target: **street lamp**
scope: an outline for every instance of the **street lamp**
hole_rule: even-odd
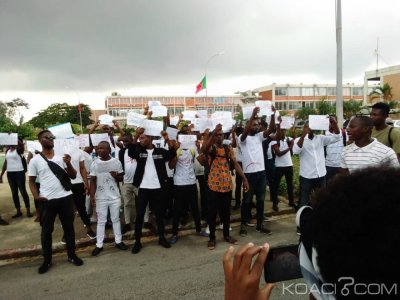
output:
[[[207,86],[208,88],[207,79],[207,72],[208,66],[211,60],[216,57],[219,56],[224,55],[225,53],[225,51],[221,51],[221,52],[216,53],[208,58],[207,62],[206,63],[205,70],[206,86],[206,109],[208,113],[208,93]]]
[[[83,133],[82,118],[81,110],[80,101],[80,97],[78,92],[74,89],[68,86],[65,86],[65,88],[70,90],[74,91],[78,98],[79,104],[78,103],[79,110],[80,124],[81,134]]]

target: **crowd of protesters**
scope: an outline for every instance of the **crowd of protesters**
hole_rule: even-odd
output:
[[[131,250],[135,254],[139,253],[143,246],[141,242],[142,227],[150,227],[149,214],[155,217],[160,246],[169,248],[179,240],[179,224],[185,221],[190,211],[193,218],[197,235],[208,237],[207,248],[212,251],[216,246],[216,228],[219,223],[223,230],[223,240],[234,245],[239,243],[230,230],[230,209],[241,209],[241,225],[238,234],[245,237],[249,228],[254,226],[257,232],[268,235],[273,233],[264,224],[264,203],[267,184],[274,211],[279,212],[278,194],[281,178],[285,176],[289,205],[297,210],[306,205],[313,205],[312,191],[322,188],[338,174],[348,174],[360,169],[371,167],[399,167],[400,147],[400,132],[385,123],[390,108],[384,103],[377,103],[372,108],[371,116],[355,116],[348,124],[347,131],[339,128],[335,118],[330,116],[330,130],[320,134],[311,129],[308,123],[304,125],[301,136],[297,137],[295,128],[288,130],[280,128],[280,118],[275,116],[275,108],[268,124],[259,115],[259,108],[255,108],[250,118],[243,127],[238,124],[229,132],[224,132],[221,125],[203,132],[196,132],[191,125],[181,121],[171,125],[168,116],[164,120],[165,126],[174,127],[179,130],[177,137],[171,137],[163,130],[157,137],[146,133],[146,128],[137,128],[133,136],[123,131],[115,121],[114,125],[119,134],[118,140],[114,139],[113,128],[107,125],[100,126],[101,132],[109,134],[111,140],[81,150],[73,155],[58,156],[54,152],[54,136],[48,129],[39,133],[38,138],[43,150],[39,153],[31,153],[27,163],[24,157],[22,139],[17,146],[8,147],[0,179],[6,171],[16,210],[12,218],[23,217],[18,195],[18,189],[24,200],[27,216],[32,217],[25,185],[25,171],[29,177],[29,185],[35,202],[37,217],[42,227],[41,237],[44,260],[38,272],[43,274],[51,267],[51,245],[55,219],[58,214],[62,224],[69,262],[79,266],[84,262],[75,255],[74,206],[79,214],[90,239],[98,239],[91,255],[96,256],[102,252],[105,228],[112,226],[115,238],[115,247],[121,250],[129,249],[122,240],[123,234],[134,229],[135,242]],[[299,172],[300,188],[298,202],[294,196],[292,155],[298,155],[300,161]],[[179,135],[196,135],[197,141],[187,146],[179,142]],[[168,240],[165,234],[165,217],[172,220],[172,235]],[[90,217],[94,206],[97,217],[97,228],[95,234]],[[254,205],[256,212],[256,223],[252,222],[252,211]],[[121,226],[120,211],[123,207],[123,221]],[[0,225],[8,225],[6,221],[0,218]],[[93,133],[100,124],[96,124],[89,133]],[[206,221],[206,229],[202,228],[201,220]],[[233,195],[236,203],[231,207]],[[152,112],[145,112],[150,119]],[[237,183],[234,189],[233,180]]]

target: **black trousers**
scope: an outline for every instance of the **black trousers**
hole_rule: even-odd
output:
[[[293,187],[293,169],[292,165],[287,167],[276,167],[275,170],[273,184],[274,184],[272,201],[274,204],[278,204],[278,198],[277,198],[279,190],[280,183],[283,176],[285,176],[288,198],[290,204],[294,204]]]
[[[156,219],[158,234],[160,238],[163,238],[165,230],[164,225],[163,219],[164,215],[164,207],[163,200],[165,199],[164,195],[165,191],[161,188],[155,189],[149,189],[139,188],[138,195],[136,198],[136,213],[135,232],[135,236],[136,242],[140,242],[142,234],[142,229],[144,220],[144,216],[146,209],[147,204],[150,203],[150,205],[154,211]]]
[[[244,196],[243,197],[242,188],[242,181],[243,181],[241,177],[236,172],[235,181],[235,186],[236,184],[235,191],[235,202],[237,206],[240,206],[241,203]],[[241,169],[242,167],[242,163],[240,162],[237,163],[240,165]]]
[[[175,193],[173,211],[173,230],[172,228],[173,235],[178,235],[178,229],[180,218],[183,216],[185,208],[189,205],[195,224],[197,233],[201,231],[201,227],[200,220],[198,204],[197,185],[193,184],[194,185],[175,185],[174,187]]]
[[[210,240],[215,240],[216,220],[217,211],[223,224],[223,237],[229,237],[230,217],[230,213],[231,197],[232,195],[231,191],[227,192],[217,192],[213,191],[208,188],[207,200],[208,212],[208,223],[210,232],[209,237]]]
[[[23,171],[19,171],[15,172],[7,172],[7,176],[9,184],[12,194],[13,201],[16,209],[19,210],[21,208],[19,199],[18,190],[19,190],[21,194],[26,208],[30,208],[29,197],[26,190],[26,181],[25,172]]]
[[[83,183],[79,183],[77,184],[73,184],[71,190],[73,193],[73,200],[76,208],[85,226],[90,226],[90,220],[87,213],[85,205],[86,197],[85,189]]]
[[[52,199],[41,203],[41,220],[42,226],[41,235],[41,239],[43,256],[45,261],[50,262],[52,257],[52,235],[54,228],[54,224],[56,216],[58,215],[62,225],[64,231],[64,235],[66,243],[67,251],[69,258],[75,254],[75,244],[74,219],[73,202],[72,195],[61,198],[56,199]]]
[[[199,175],[195,177],[197,178],[197,179],[200,192],[200,197],[201,215],[201,219],[203,220],[207,220],[207,216],[208,214],[206,196],[207,198],[207,186],[205,180],[205,176],[203,175]]]

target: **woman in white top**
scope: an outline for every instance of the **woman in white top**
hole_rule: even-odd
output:
[[[23,155],[23,151],[24,147],[22,139],[18,138],[18,145],[14,146],[10,146],[6,153],[5,159],[1,173],[0,178],[0,183],[4,183],[2,177],[7,169],[7,177],[12,194],[13,200],[17,213],[11,217],[13,218],[17,218],[22,216],[21,207],[19,199],[18,190],[21,194],[26,208],[28,217],[32,217],[30,210],[30,206],[29,197],[26,190],[26,179],[25,175],[26,169],[26,161]]]

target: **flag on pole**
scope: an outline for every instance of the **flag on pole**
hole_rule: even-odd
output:
[[[206,76],[204,76],[200,83],[196,86],[196,94],[200,91],[206,88],[207,87],[206,82]]]
[[[82,107],[80,103],[79,103],[77,107],[78,112],[81,112],[82,111]]]

